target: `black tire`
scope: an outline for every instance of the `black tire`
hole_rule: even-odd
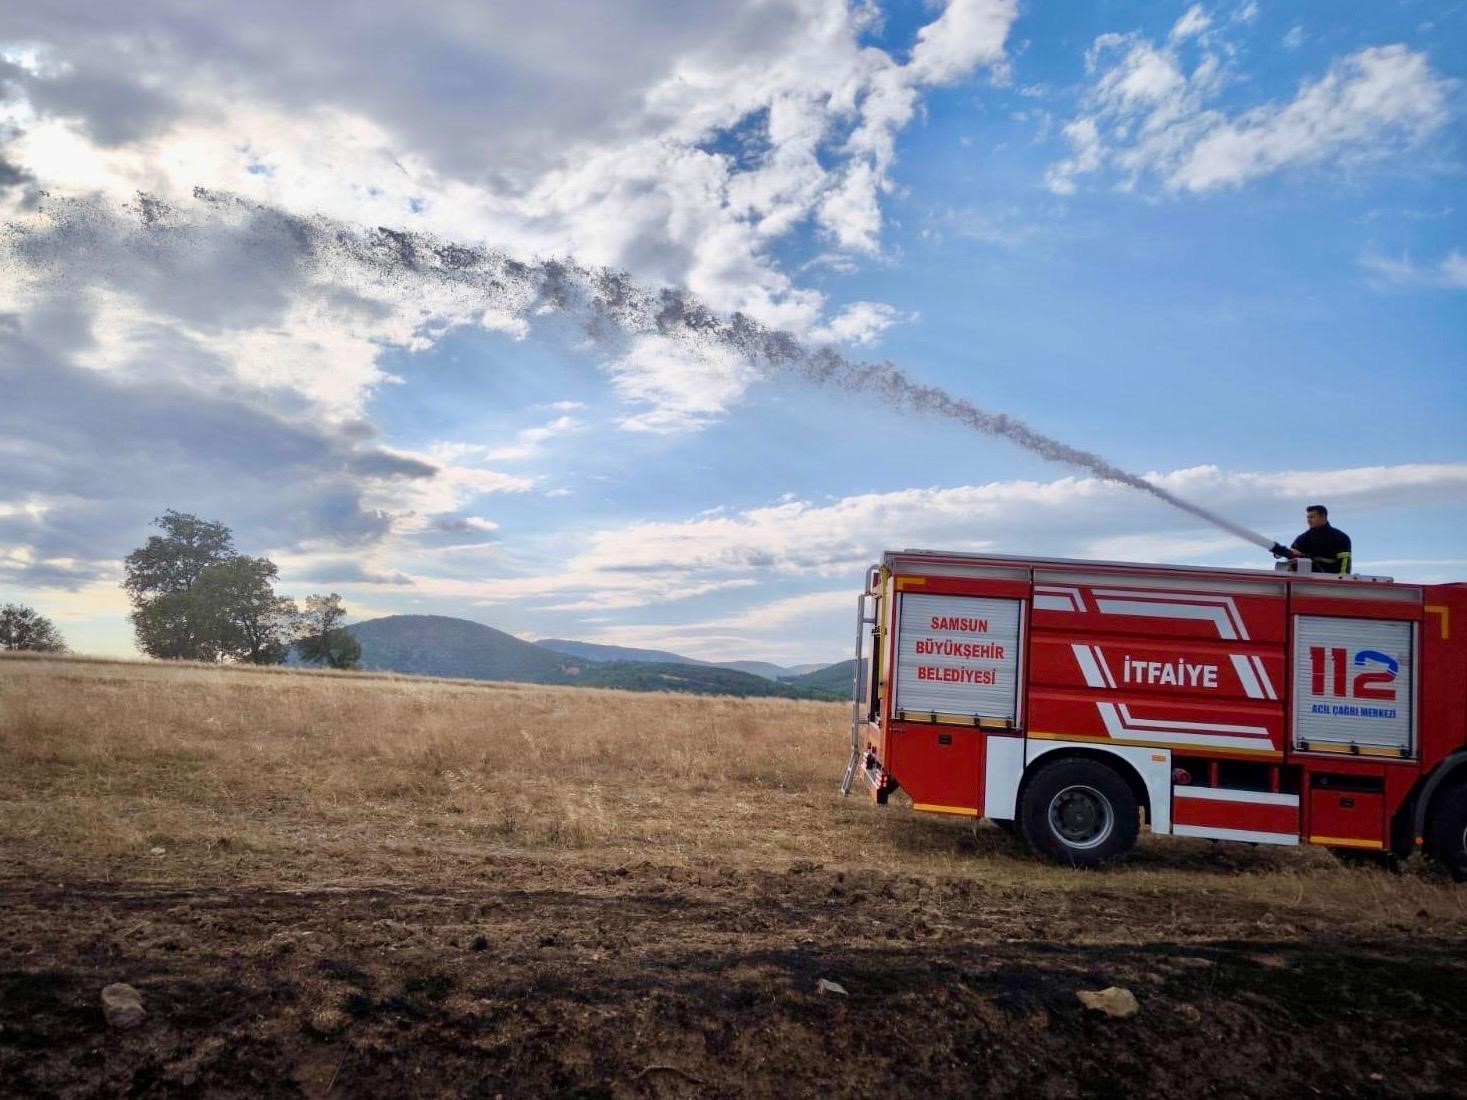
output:
[[[1067,758],[1044,765],[1025,786],[1018,818],[1025,838],[1037,853],[1059,864],[1081,867],[1094,867],[1124,857],[1134,848],[1139,832],[1139,807],[1129,784],[1113,767],[1091,758]]]
[[[1467,785],[1456,785],[1441,792],[1432,802],[1426,828],[1426,846],[1429,854],[1446,868],[1457,882],[1467,881]]]

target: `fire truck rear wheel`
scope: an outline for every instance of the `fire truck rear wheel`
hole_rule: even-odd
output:
[[[1097,866],[1125,856],[1134,848],[1139,831],[1139,807],[1128,782],[1113,768],[1095,759],[1069,758],[1047,764],[1025,785],[1019,818],[1025,838],[1037,853],[1062,864],[1085,867]]]
[[[1452,787],[1442,792],[1434,802],[1427,828],[1427,846],[1429,853],[1449,870],[1455,880],[1459,882],[1467,881],[1467,784]]]

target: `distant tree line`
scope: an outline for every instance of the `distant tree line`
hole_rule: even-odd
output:
[[[306,596],[303,610],[292,598],[274,592],[279,570],[270,559],[237,553],[229,527],[170,509],[153,522],[162,531],[126,557],[124,587],[134,608],[131,617],[140,650],[155,658],[271,665],[285,662],[293,647],[302,661],[337,668],[357,668],[361,654],[360,646],[342,624],[346,611],[338,594]]]

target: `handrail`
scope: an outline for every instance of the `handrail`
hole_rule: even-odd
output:
[[[851,751],[840,789],[841,795],[848,797],[862,753],[861,733],[862,727],[862,675],[864,660],[865,627],[875,623],[874,607],[871,615],[867,615],[867,599],[875,599],[870,590],[872,573],[878,566],[867,570],[867,585],[857,600],[857,613],[855,655],[852,684],[851,739]]]

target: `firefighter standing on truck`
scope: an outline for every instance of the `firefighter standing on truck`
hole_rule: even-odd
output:
[[[1285,548],[1276,542],[1270,550],[1277,557],[1297,560],[1310,559],[1315,572],[1334,574],[1348,574],[1351,570],[1351,541],[1348,535],[1328,522],[1328,509],[1323,504],[1314,504],[1305,509],[1308,528],[1293,541],[1291,548]]]

